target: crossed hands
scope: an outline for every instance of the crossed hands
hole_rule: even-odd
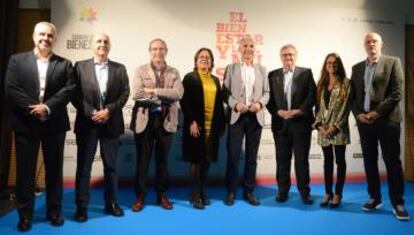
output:
[[[95,123],[102,124],[106,122],[110,117],[110,114],[108,109],[106,108],[101,110],[100,110],[93,113],[92,119]]]
[[[46,121],[47,120],[48,112],[47,106],[45,104],[39,103],[41,104],[34,105],[30,105],[29,107],[30,109],[29,114],[32,115],[38,119],[42,122]]]
[[[277,113],[279,116],[286,120],[289,119],[299,116],[303,113],[302,112],[300,109],[294,109],[290,110],[278,110]]]
[[[320,133],[323,137],[330,138],[331,138],[336,134],[338,129],[334,126],[330,126],[326,128],[322,127],[324,126],[319,126],[318,129]]]
[[[379,117],[380,116],[378,112],[374,111],[372,111],[368,113],[362,113],[357,116],[358,120],[362,123],[367,124],[371,124],[375,122]]]
[[[247,112],[249,111],[253,113],[255,113],[259,112],[262,108],[262,106],[260,102],[256,102],[249,105],[243,104],[245,103],[237,103],[234,109],[238,112],[242,114]]]

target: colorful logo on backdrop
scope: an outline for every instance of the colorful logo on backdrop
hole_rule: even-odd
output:
[[[71,38],[66,40],[66,49],[71,50],[89,50],[90,48],[90,42],[93,36],[92,34],[72,34],[72,36]]]
[[[79,16],[80,16],[79,20],[82,21],[89,22],[87,23],[93,24],[97,19],[96,14],[97,16],[97,12],[93,7],[89,6],[90,7],[85,7],[81,8],[80,13],[79,11]]]
[[[238,51],[239,43],[240,39],[246,35],[250,35],[253,39],[255,43],[256,47],[256,51],[255,62],[260,64],[262,59],[263,55],[262,51],[260,49],[263,44],[263,34],[252,33],[247,30],[248,26],[248,21],[245,12],[240,12],[230,11],[229,14],[229,22],[224,22],[226,21],[216,23],[216,51],[218,56],[216,59],[216,65],[215,74],[221,78],[224,76],[225,66],[230,63],[236,63],[240,61],[240,55]]]

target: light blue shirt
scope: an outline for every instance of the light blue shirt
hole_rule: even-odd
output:
[[[98,63],[95,58],[94,61],[95,72],[96,78],[99,86],[100,94],[100,99],[101,107],[103,103],[104,103],[106,95],[108,78],[108,60],[102,63]]]
[[[292,109],[291,108],[291,91],[293,75],[295,67],[294,67],[290,70],[284,68],[283,70],[284,78],[284,91],[287,102],[288,110]]]
[[[372,82],[377,65],[378,58],[377,61],[376,61],[369,63],[367,60],[366,64],[364,76],[364,89],[365,93],[364,100],[364,110],[367,112],[371,111],[370,110],[370,95],[372,84]]]

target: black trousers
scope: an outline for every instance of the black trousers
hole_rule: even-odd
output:
[[[391,202],[393,206],[404,204],[403,193],[404,195],[404,186],[402,168],[400,157],[400,144],[399,140],[400,136],[400,123],[388,121],[386,122],[379,122],[372,124],[364,124],[358,123],[358,128],[361,140],[361,145],[364,161],[365,172],[368,184],[368,192],[371,198],[378,200],[381,200],[381,196],[380,179],[378,165],[378,142],[382,151],[382,155],[386,168],[388,179],[389,193]]]
[[[76,133],[77,147],[78,145],[77,156],[76,185],[76,194],[75,199],[77,207],[78,206],[86,207],[89,202],[89,193],[91,172],[91,168],[94,160],[98,142],[99,140],[101,158],[103,163],[104,173],[104,197],[105,203],[112,203],[117,201],[118,182],[117,167],[116,160],[117,162],[117,155],[119,147],[119,137],[109,137],[104,134],[102,127],[96,127],[87,131]]]
[[[333,183],[334,163],[334,159],[337,166],[337,181],[335,187],[335,194],[342,197],[342,194],[345,182],[346,174],[346,161],[345,159],[346,145],[330,145],[322,148],[324,159],[324,168],[325,190],[326,194],[333,196],[333,190],[332,192]]]
[[[162,194],[167,192],[169,184],[169,177],[167,159],[169,153],[172,140],[172,134],[164,130],[160,117],[158,113],[150,113],[148,124],[143,132],[135,135],[135,140],[137,156],[136,166],[135,181],[134,189],[137,197],[140,195],[146,195],[147,191],[147,180],[150,162],[154,146],[155,148],[155,162],[156,166],[155,173],[155,188],[158,194]]]
[[[309,185],[310,181],[309,168],[309,160],[308,162],[311,139],[311,126],[308,124],[301,121],[296,123],[286,122],[283,133],[273,131],[273,136],[275,141],[276,151],[276,160],[277,164],[276,169],[277,170],[276,175],[279,193],[288,193],[291,185],[291,179],[290,177],[292,152],[294,156],[294,165],[296,176],[298,190],[303,197],[310,193],[310,189]]]
[[[245,153],[244,176],[243,185],[245,193],[252,193],[256,184],[256,178],[257,156],[261,137],[262,127],[258,122],[255,114],[250,112],[241,115],[235,124],[229,125],[227,146],[228,154],[226,174],[226,186],[228,193],[233,193],[237,192],[238,180],[239,161],[241,153],[243,139],[245,136]]]
[[[20,215],[23,213],[32,217],[34,205],[34,197],[36,174],[37,161],[38,157],[40,141],[42,144],[45,168],[46,190],[46,205],[48,214],[60,214],[61,210],[63,175],[63,163],[64,145],[66,134],[66,132],[55,134],[45,134],[26,131],[15,131],[16,151],[16,195],[18,211]]]

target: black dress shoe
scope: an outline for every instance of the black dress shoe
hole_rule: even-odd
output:
[[[58,227],[63,225],[64,224],[64,220],[62,216],[59,214],[48,214],[47,216],[47,220],[51,222],[49,223],[53,226],[54,226]]]
[[[195,209],[204,209],[205,207],[202,199],[200,198],[196,199],[194,199],[190,200],[190,202]]]
[[[122,209],[116,202],[111,202],[113,203],[107,203],[105,206],[105,212],[108,214],[112,215],[116,217],[122,217],[124,215],[124,211]]]
[[[209,205],[211,204],[210,200],[207,195],[203,194],[201,197],[202,202],[204,206]]]
[[[227,194],[227,195],[224,202],[227,206],[232,206],[235,202],[235,195],[232,193],[231,193]]]
[[[251,193],[245,193],[243,196],[244,200],[250,204],[254,206],[256,206],[260,205],[260,203],[258,199]]]
[[[303,203],[307,205],[312,205],[313,203],[313,198],[309,195],[305,195],[301,196]]]
[[[17,225],[17,229],[22,232],[30,231],[32,222],[29,216],[21,216],[19,219],[19,221]]]
[[[86,222],[88,219],[87,212],[87,208],[85,207],[77,207],[77,209],[74,216],[75,221],[80,222]]]
[[[279,192],[276,197],[276,201],[280,203],[282,203],[286,201],[287,201],[288,197],[288,194],[287,193]]]

